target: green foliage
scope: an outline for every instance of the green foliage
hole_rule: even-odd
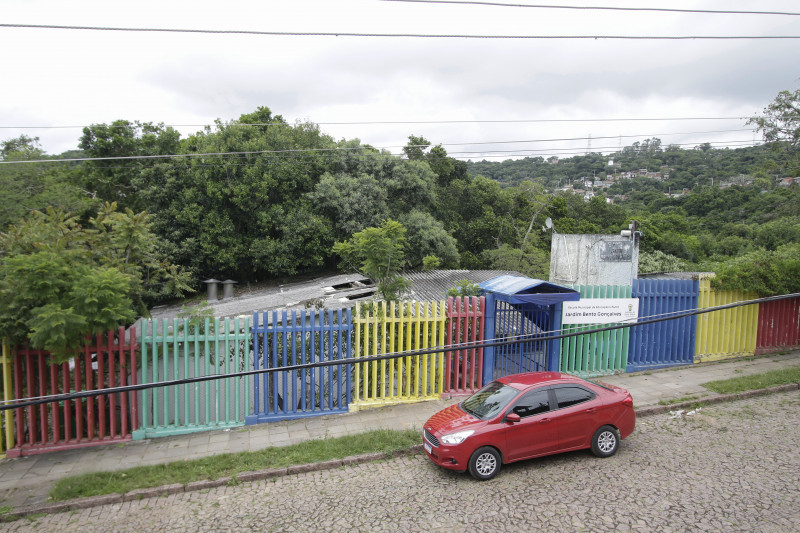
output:
[[[135,320],[138,308],[146,311],[145,303],[155,295],[181,296],[189,291],[187,274],[160,259],[154,249],[155,238],[148,228],[146,215],[127,211],[121,214],[113,204],[105,206],[85,227],[74,217],[52,209],[45,213],[37,212],[9,227],[7,233],[0,234],[0,330],[0,336],[18,343],[28,339],[33,347],[50,351],[57,362],[69,359],[73,351],[82,345],[87,335],[103,332]],[[170,288],[159,287],[163,283]]]
[[[549,278],[550,260],[549,253],[529,242],[525,242],[520,248],[515,248],[505,244],[496,249],[483,251],[483,256],[492,269],[515,271],[535,279],[545,279]]]
[[[701,386],[719,394],[733,394],[752,390],[765,389],[781,385],[796,383],[800,380],[800,367],[790,367],[785,369],[775,370],[764,373],[721,380],[712,381],[701,384]]]
[[[90,158],[101,158],[147,156],[178,153],[180,133],[162,124],[134,122],[118,120],[110,124],[95,124],[84,128],[78,145]],[[144,198],[138,194],[143,185],[139,177],[143,171],[158,164],[158,159],[127,159],[124,164],[119,161],[100,160],[86,162],[82,175],[83,187],[102,200],[108,202],[116,202],[121,206],[139,210],[145,208]]]
[[[207,301],[200,301],[190,305],[183,304],[176,317],[182,321],[188,319],[188,326],[191,331],[199,331],[202,335],[206,333],[205,328],[206,320],[212,323],[215,317],[213,308],[209,305]],[[210,329],[213,329],[213,325],[210,325]],[[180,327],[183,328],[183,323]]]
[[[660,250],[655,250],[651,252],[640,252],[639,259],[639,273],[679,272],[685,271],[687,263],[675,256],[665,253]]]
[[[756,125],[758,130],[762,132],[765,140],[773,145],[777,149],[787,152],[790,156],[787,170],[795,172],[800,168],[800,160],[798,156],[800,152],[800,88],[792,92],[787,90],[781,91],[769,105],[765,107],[761,116],[754,117],[747,123]]]
[[[3,194],[3,208],[0,212],[0,230],[15,222],[33,210],[44,210],[50,207],[67,211],[82,213],[89,209],[96,202],[78,188],[79,174],[77,167],[63,164],[47,162],[39,163],[22,163],[22,161],[43,160],[54,159],[39,148],[38,138],[31,138],[23,135],[0,143],[0,160],[5,164],[0,164],[0,189]]]
[[[128,295],[132,284],[129,276],[114,268],[91,264],[79,250],[66,250],[60,253],[44,251],[10,257],[4,261],[4,275],[0,284],[0,336],[19,342],[27,336],[33,347],[50,351],[57,362],[68,359],[73,351],[82,345],[86,336],[102,332],[134,320],[133,302]]]
[[[439,264],[447,268],[457,267],[459,260],[459,255],[456,240],[446,230],[443,223],[437,220],[428,213],[415,209],[400,217],[400,221],[406,229],[405,261],[409,268],[414,269],[422,267],[426,256],[434,256],[438,258]]]
[[[422,269],[425,271],[430,271],[434,270],[439,269],[441,265],[441,261],[438,257],[434,256],[425,256],[423,259],[423,264]]]
[[[457,282],[456,286],[451,288],[446,291],[446,296],[453,297],[462,297],[481,296],[482,290],[478,284],[470,280],[464,279]]]
[[[712,280],[712,286],[719,289],[732,290],[753,291],[762,296],[769,296],[785,294],[791,294],[800,292],[800,243],[779,246],[775,251],[758,250],[736,258],[718,266],[716,270],[717,277]]]
[[[371,279],[376,283],[378,292],[385,301],[399,300],[409,287],[409,282],[399,274],[405,263],[404,256],[404,249],[406,241],[406,228],[398,222],[391,220],[385,220],[380,227],[367,228],[355,234],[348,241],[335,243],[333,251],[341,257],[345,265],[360,272],[365,276]]]

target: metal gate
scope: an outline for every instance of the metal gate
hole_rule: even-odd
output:
[[[484,384],[496,378],[511,374],[532,371],[558,371],[559,341],[547,341],[548,336],[561,329],[561,302],[578,300],[580,296],[576,290],[535,279],[505,275],[479,284],[486,297],[486,331],[485,338],[488,345],[484,351]]]
[[[497,302],[495,341],[521,341],[496,347],[494,365],[494,378],[507,375],[525,372],[548,370],[547,361],[547,355],[548,341],[543,339],[550,330],[550,307],[532,304],[514,305],[504,302]]]

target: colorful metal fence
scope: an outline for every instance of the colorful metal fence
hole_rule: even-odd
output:
[[[695,354],[694,362],[703,362],[719,360],[747,355],[755,354],[758,325],[758,305],[746,305],[702,314],[698,315]],[[698,308],[702,309],[749,300],[757,298],[757,294],[751,292],[735,291],[717,291],[712,289],[710,279],[700,279],[699,284]]]
[[[333,311],[319,312],[313,310],[300,312],[263,312],[260,322],[258,312],[253,315],[253,344],[255,353],[253,370],[257,370],[304,364],[330,362],[350,357],[353,327],[350,309]],[[246,417],[246,424],[299,418],[347,411],[351,393],[350,367],[345,364],[320,367],[264,373],[254,377],[254,390],[253,413]]]
[[[516,373],[548,370],[548,349],[549,341],[542,340],[554,326],[551,307],[537,304],[512,304],[505,301],[495,300],[493,338],[496,342],[513,341],[512,343],[497,346],[486,351],[492,353],[492,379]]]
[[[446,309],[444,301],[436,302],[402,302],[357,304],[354,319],[354,357],[367,357],[402,351],[422,350],[445,345],[445,334]],[[444,383],[444,357],[439,354],[426,354],[372,362],[355,363],[353,374],[353,393],[350,410],[355,411],[362,407],[392,404],[440,398]]]
[[[2,400],[9,403],[13,398],[12,363],[13,356],[8,340],[2,339],[2,353],[0,353],[0,388],[2,391]],[[14,433],[13,414],[11,410],[5,410],[0,415],[0,458],[5,457],[5,452],[14,442]]]
[[[560,371],[581,376],[592,376],[613,374],[626,371],[628,354],[630,327],[613,330],[568,337],[561,340]],[[573,288],[579,291],[582,299],[601,298],[631,298],[632,286],[595,286],[574,286]],[[566,325],[562,327],[562,333],[580,332],[593,329],[597,329],[597,325]]]
[[[141,366],[138,373],[140,383],[157,383],[163,381],[225,374],[244,371],[252,367],[248,358],[251,352],[249,318],[204,319],[200,322],[188,319],[141,321]],[[240,426],[244,424],[245,415],[249,413],[250,380],[242,377],[229,377],[209,381],[181,384],[142,390],[140,396],[141,427],[133,435],[134,440]]]
[[[759,306],[757,337],[755,353],[760,354],[770,353],[800,347],[800,298],[788,299],[762,303]]]
[[[683,318],[663,321],[631,328],[627,366],[627,372],[681,365],[693,364],[694,359],[697,319],[694,315]],[[667,318],[673,314],[697,309],[699,290],[698,280],[677,280],[633,279],[632,298],[639,298],[639,318]]]
[[[443,397],[450,397],[470,394],[476,391],[482,386],[483,374],[483,348],[468,347],[484,340],[485,297],[459,298],[449,297],[447,303],[447,346],[464,345],[466,347],[444,353],[444,360],[445,374],[443,388]]]
[[[137,426],[137,404],[135,391],[57,402],[14,410],[16,426],[16,445],[6,452],[11,457],[131,440],[131,435]],[[137,346],[135,329],[131,328],[127,342],[125,329],[121,328],[116,332],[96,336],[93,346],[86,346],[81,355],[61,364],[51,364],[49,352],[21,347],[17,348],[14,364],[14,398],[40,397],[77,391],[91,391],[136,383],[135,376]]]

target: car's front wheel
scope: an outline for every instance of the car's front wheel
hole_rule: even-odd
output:
[[[468,467],[470,473],[474,478],[482,481],[491,479],[499,472],[502,462],[499,452],[493,447],[486,446],[478,449],[474,452],[470,458]]]
[[[591,445],[592,452],[599,457],[609,457],[615,454],[619,446],[619,433],[614,427],[606,425],[598,429],[593,435]]]

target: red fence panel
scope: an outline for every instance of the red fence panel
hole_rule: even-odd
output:
[[[7,451],[7,457],[13,457],[131,440],[133,430],[138,428],[137,398],[135,391],[43,404],[14,410],[16,429],[16,446]],[[127,342],[125,329],[120,327],[117,332],[112,331],[95,337],[93,346],[87,346],[72,360],[59,364],[51,364],[49,352],[22,347],[17,349],[14,364],[14,399],[21,399],[47,396],[72,392],[96,390],[136,384],[137,344],[135,328],[130,329]]]
[[[442,397],[446,398],[463,395],[468,395],[480,389],[483,377],[483,348],[470,348],[468,344],[474,344],[484,339],[485,297],[456,298],[450,297],[448,301],[447,316],[447,346],[465,344],[466,348],[445,352],[445,380]]]
[[[759,304],[758,324],[755,354],[764,354],[794,348],[800,346],[800,298],[789,299],[763,303]]]

